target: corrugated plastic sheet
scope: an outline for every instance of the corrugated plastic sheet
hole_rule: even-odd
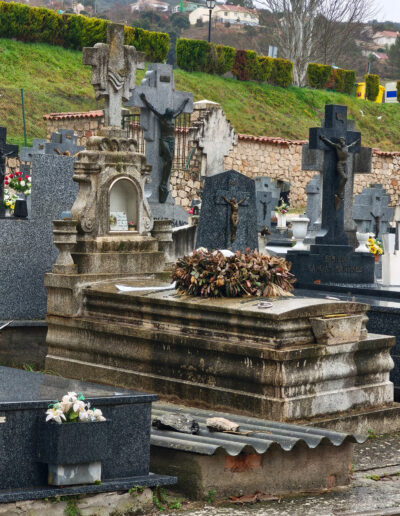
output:
[[[218,452],[224,452],[231,456],[237,456],[241,452],[263,454],[272,446],[277,446],[286,451],[291,451],[298,443],[305,443],[310,449],[322,444],[331,444],[338,447],[345,442],[361,443],[366,441],[366,437],[357,435],[336,432],[326,429],[296,425],[241,416],[187,407],[180,407],[155,403],[152,410],[152,417],[158,417],[164,414],[182,412],[194,418],[200,424],[200,433],[195,435],[152,428],[151,433],[151,445],[178,450],[206,455],[212,455]],[[207,428],[205,422],[209,417],[224,417],[240,425],[240,432],[251,432],[247,435],[241,435],[217,432],[210,432]]]

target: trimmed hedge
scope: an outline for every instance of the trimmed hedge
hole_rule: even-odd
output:
[[[332,74],[332,67],[328,65],[319,64],[315,63],[309,63],[307,69],[306,76],[307,74],[307,82],[311,88],[321,89],[325,88]]]
[[[292,82],[293,78],[293,63],[288,60],[280,58],[274,58],[273,61],[273,66],[271,78],[271,83],[285,88],[289,86]]]
[[[355,71],[351,70],[337,69],[333,69],[333,84],[334,90],[338,92],[342,92],[351,95],[353,92],[354,87],[356,80],[356,76]]]
[[[31,7],[17,3],[0,1],[0,37],[13,38],[25,42],[47,43],[53,45],[59,45],[69,49],[80,50],[84,47],[92,46],[99,42],[106,42],[107,28],[108,21],[100,19],[68,14],[61,15],[51,10],[45,8]],[[125,27],[125,44],[134,45],[138,51],[145,52],[148,61],[164,62],[168,53],[170,43],[168,34],[147,31],[139,28]]]
[[[397,81],[396,85],[397,91],[397,101],[400,102],[400,81]]]
[[[371,101],[375,101],[377,98],[379,94],[379,76],[374,74],[366,74],[365,76],[366,92],[366,99],[370,100]]]
[[[232,69],[233,75],[239,80],[243,81],[247,81],[252,79],[256,79],[258,72],[258,57],[256,51],[244,50],[237,50],[234,65]]]
[[[176,44],[176,49],[177,63],[180,68],[190,72],[195,71],[199,71],[214,74],[222,75],[231,70],[234,63],[236,51],[233,47],[218,45],[201,40],[195,40],[179,38]]]
[[[239,80],[254,80],[262,82],[267,82],[284,87],[290,86],[292,80],[292,72],[293,66],[290,61],[278,58],[272,58],[260,55],[259,57],[256,52],[248,50],[236,50],[231,47],[209,43],[205,41],[179,38],[176,44],[177,65],[182,69],[189,72],[196,71],[222,75],[230,71]]]

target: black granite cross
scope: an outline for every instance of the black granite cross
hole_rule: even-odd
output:
[[[4,195],[4,184],[6,157],[18,157],[18,145],[12,145],[6,143],[6,137],[7,129],[4,127],[0,127],[0,202],[0,217],[5,217],[5,208],[3,203]]]
[[[352,131],[347,129],[347,107],[338,105],[327,105],[325,108],[325,118],[324,127],[320,128],[311,128],[309,132],[309,150],[319,149],[324,151],[324,156],[322,170],[323,191],[322,198],[322,215],[321,236],[316,237],[316,244],[325,244],[348,245],[348,239],[344,230],[344,202],[338,200],[338,193],[340,190],[340,179],[338,171],[338,159],[336,149],[322,140],[321,137],[327,139],[335,144],[339,143],[339,138],[344,138],[348,153],[356,153],[360,152],[361,144],[360,145],[361,133],[357,131]]]

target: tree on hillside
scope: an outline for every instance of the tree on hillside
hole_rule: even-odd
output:
[[[249,9],[253,9],[254,8],[253,1],[251,0],[228,0],[230,1],[226,2],[228,4],[239,5],[243,7],[245,7]]]
[[[390,65],[393,76],[399,76],[400,74],[400,37],[397,37],[396,40],[395,44],[391,46],[388,52],[389,60],[389,65]]]
[[[355,26],[372,15],[373,0],[262,0],[263,5],[272,13],[275,29],[275,40],[278,47],[279,56],[288,59],[293,62],[293,73],[294,83],[300,86],[305,84],[306,70],[308,62],[319,62],[325,64],[330,64],[346,51],[347,46],[354,36]]]

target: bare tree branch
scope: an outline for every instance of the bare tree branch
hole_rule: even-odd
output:
[[[293,77],[295,85],[304,85],[307,65],[310,62],[332,63],[342,55],[354,36],[358,24],[374,15],[373,0],[261,0],[261,2],[272,14],[275,26],[275,38],[280,56],[293,61]]]

